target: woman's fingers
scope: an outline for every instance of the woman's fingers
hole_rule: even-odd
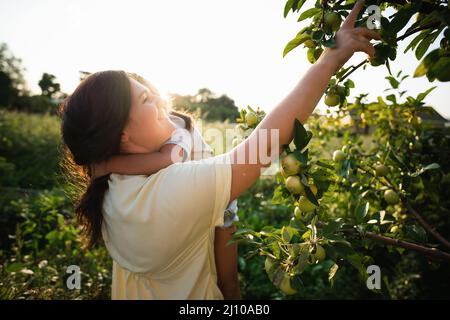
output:
[[[375,55],[375,50],[373,46],[368,39],[362,36],[360,36],[354,40],[355,42],[354,47],[356,52],[357,51],[361,51],[367,53],[370,57],[374,57]]]
[[[358,1],[354,6],[350,13],[345,20],[342,25],[341,29],[344,28],[353,28],[357,17],[364,5],[365,0],[358,0]]]
[[[354,29],[357,34],[362,36],[370,40],[374,39],[379,40],[381,40],[381,35],[377,32],[373,30],[367,28],[361,27],[359,27]]]

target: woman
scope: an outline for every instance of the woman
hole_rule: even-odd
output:
[[[248,138],[229,152],[209,159],[175,163],[150,176],[109,175],[93,180],[82,197],[77,211],[91,238],[91,243],[98,241],[102,236],[113,261],[112,299],[224,299],[217,285],[217,273],[214,261],[214,228],[224,224],[223,213],[229,203],[248,189],[258,178],[266,164],[249,156],[250,145],[255,146],[257,155],[274,153],[279,154],[282,150],[271,150],[270,130],[279,130],[279,141],[273,144],[283,146],[292,141],[295,118],[304,123],[320,99],[332,75],[357,51],[362,51],[373,57],[374,49],[370,43],[370,39],[381,39],[377,32],[364,28],[353,28],[356,18],[363,5],[361,0],[355,6],[336,35],[336,48],[324,50],[322,55],[285,99],[278,104],[261,122]],[[175,129],[168,116],[153,104],[144,104],[141,99],[145,93],[143,86],[123,72],[109,71],[96,74],[91,86],[81,84],[63,107],[63,138],[76,164],[86,167],[104,161],[117,153],[144,153],[157,152]],[[268,143],[258,144],[260,137],[266,134]]]

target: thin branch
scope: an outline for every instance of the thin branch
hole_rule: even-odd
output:
[[[397,239],[391,238],[384,236],[371,232],[366,232],[365,237],[370,239],[384,243],[390,245],[395,246],[414,251],[424,254],[430,257],[436,258],[440,258],[445,260],[450,261],[450,254],[437,249],[423,246]]]
[[[349,76],[355,71],[369,61],[367,60],[369,59],[365,59],[365,60],[361,62],[357,65],[356,66],[352,66],[352,70],[351,70],[344,75],[339,81],[340,82],[341,82],[347,78]]]
[[[450,249],[450,242],[443,237],[440,233],[436,231],[436,228],[427,223],[422,217],[412,206],[407,199],[402,199],[405,204],[409,212],[411,212],[419,222],[424,228],[427,231],[432,235],[439,241],[448,249]]]
[[[420,31],[437,27],[440,25],[440,22],[434,22],[416,28],[412,30],[405,32],[406,33],[396,39],[396,41],[401,41],[410,36]]]
[[[397,247],[399,247],[421,253],[431,258],[443,259],[450,262],[450,254],[437,249],[424,246],[409,242],[398,239],[388,237],[372,232],[365,232],[362,237],[369,239],[380,242]],[[317,227],[322,228],[327,225],[319,220],[316,224]],[[343,229],[339,231],[344,231]]]

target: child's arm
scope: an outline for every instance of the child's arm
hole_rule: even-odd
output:
[[[235,243],[226,246],[227,242],[232,239],[232,235],[236,230],[236,226],[234,225],[227,228],[215,227],[215,238],[214,249],[217,274],[218,286],[226,300],[234,300],[241,299],[240,287],[238,275],[238,257],[237,244]]]
[[[93,179],[110,173],[114,173],[132,175],[149,175],[155,173],[164,168],[174,163],[182,161],[185,156],[185,151],[181,146],[174,144],[165,144],[160,150],[152,153],[117,155],[112,157],[106,161],[95,165],[93,172]]]

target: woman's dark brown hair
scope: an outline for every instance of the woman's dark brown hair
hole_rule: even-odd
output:
[[[80,83],[73,93],[65,99],[61,105],[60,112],[62,123],[61,131],[64,144],[63,166],[69,178],[69,183],[81,192],[76,201],[75,213],[82,227],[84,235],[88,237],[88,247],[94,246],[101,238],[101,231],[103,218],[102,209],[104,196],[108,188],[109,174],[95,179],[91,179],[90,165],[104,161],[116,154],[120,154],[120,146],[121,136],[129,118],[131,106],[131,90],[129,78],[133,78],[141,83],[154,93],[159,94],[154,87],[146,80],[138,75],[121,71],[102,71],[90,75]],[[191,130],[193,123],[192,116],[172,111],[170,113],[179,116],[185,120],[187,129]]]

